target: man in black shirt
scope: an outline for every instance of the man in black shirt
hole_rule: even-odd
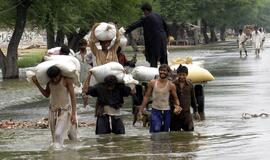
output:
[[[110,133],[121,134],[125,134],[125,128],[120,116],[120,109],[122,106],[124,102],[123,97],[126,97],[133,93],[130,87],[126,86],[122,83],[118,83],[116,76],[112,75],[110,75],[106,77],[105,76],[104,83],[100,83],[93,86],[88,87],[88,91],[84,94],[96,97],[97,97],[97,101],[96,114],[97,118],[96,127],[96,134],[106,134]],[[111,120],[111,126],[113,127],[110,127],[110,118]],[[91,71],[90,74],[88,75],[91,75]],[[87,76],[90,77],[92,76]]]
[[[157,67],[158,60],[161,64],[168,64],[167,55],[167,39],[169,35],[168,32],[167,26],[164,20],[159,14],[155,13],[152,12],[152,8],[150,4],[146,3],[144,4],[143,4],[141,8],[144,13],[145,16],[140,19],[129,26],[128,26],[126,30],[126,34],[129,33],[135,29],[139,27],[143,27],[144,38],[145,44],[145,55],[146,59],[150,64],[151,67]]]

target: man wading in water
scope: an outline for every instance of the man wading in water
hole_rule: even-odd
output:
[[[175,106],[174,113],[178,115],[181,111],[180,103],[177,96],[176,92],[176,88],[174,84],[169,80],[168,81],[168,76],[171,71],[170,67],[166,64],[164,64],[159,67],[159,75],[158,79],[151,80],[148,84],[147,90],[145,95],[143,99],[142,105],[140,107],[140,114],[141,116],[144,111],[144,109],[148,102],[149,97],[152,95],[152,107],[150,123],[150,131],[151,133],[156,132],[168,132],[169,130],[171,117],[171,113],[169,103],[169,96],[172,95],[174,102]]]
[[[57,149],[63,146],[64,136],[68,134],[69,140],[77,140],[77,122],[76,101],[73,84],[73,79],[65,77],[61,75],[61,71],[57,66],[52,66],[47,70],[47,74],[50,80],[47,84],[45,89],[41,86],[37,80],[36,76],[33,76],[32,79],[34,83],[39,89],[42,94],[46,97],[50,97],[49,120],[49,125],[51,130],[52,138],[54,144]]]

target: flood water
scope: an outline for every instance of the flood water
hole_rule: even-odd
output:
[[[270,155],[269,149],[270,145],[270,117],[261,117],[245,119],[241,118],[243,113],[257,114],[264,113],[270,114],[270,97],[269,99],[270,91],[270,53],[269,42],[267,42],[264,49],[259,57],[255,57],[254,50],[248,49],[249,53],[248,57],[240,58],[238,52],[235,47],[225,45],[217,47],[211,47],[204,49],[177,51],[170,51],[169,60],[178,57],[192,56],[194,62],[209,70],[216,79],[204,85],[205,99],[205,112],[206,120],[199,122],[195,122],[195,132],[183,132],[150,134],[147,128],[142,127],[142,123],[138,123],[134,128],[132,125],[132,119],[130,99],[127,99],[126,105],[123,109],[123,117],[126,128],[126,135],[106,135],[98,136],[94,134],[95,128],[93,127],[79,128],[80,142],[74,143],[65,140],[65,149],[56,151],[50,148],[51,135],[48,129],[0,129],[0,159],[70,159],[74,160],[85,159],[143,159],[156,160],[175,159],[208,160],[212,159],[219,160],[229,159],[238,160],[267,160]],[[46,116],[48,112],[48,100],[42,97],[36,88],[24,80],[9,81],[0,82],[0,120],[5,119],[12,118],[16,120],[36,120]],[[84,110],[79,100],[78,104],[79,120],[94,120],[93,109]],[[90,99],[90,106],[93,106],[94,100]]]

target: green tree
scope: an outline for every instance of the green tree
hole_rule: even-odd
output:
[[[18,50],[19,43],[23,33],[26,24],[27,14],[28,9],[32,3],[32,1],[30,0],[18,0],[10,2],[2,1],[4,2],[0,4],[2,4],[6,7],[7,7],[6,11],[12,10],[12,14],[10,15],[14,14],[16,15],[14,20],[15,20],[14,32],[13,33],[7,48],[7,55],[5,56],[1,50],[0,53],[0,61],[2,64],[2,71],[3,79],[7,79],[18,78],[19,76],[19,71],[17,63],[18,57],[17,48]],[[13,24],[12,20],[7,20],[5,21],[7,25],[12,24]],[[14,13],[13,11],[14,8]]]

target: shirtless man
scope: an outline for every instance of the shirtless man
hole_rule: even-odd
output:
[[[47,70],[47,74],[50,80],[47,84],[45,89],[41,86],[37,80],[36,76],[33,76],[32,79],[34,83],[45,97],[50,97],[49,120],[49,124],[51,131],[52,136],[52,140],[56,148],[61,148],[64,140],[64,136],[68,134],[69,140],[77,140],[77,122],[76,101],[73,84],[73,79],[65,77],[61,75],[61,71],[57,66],[52,66]]]

